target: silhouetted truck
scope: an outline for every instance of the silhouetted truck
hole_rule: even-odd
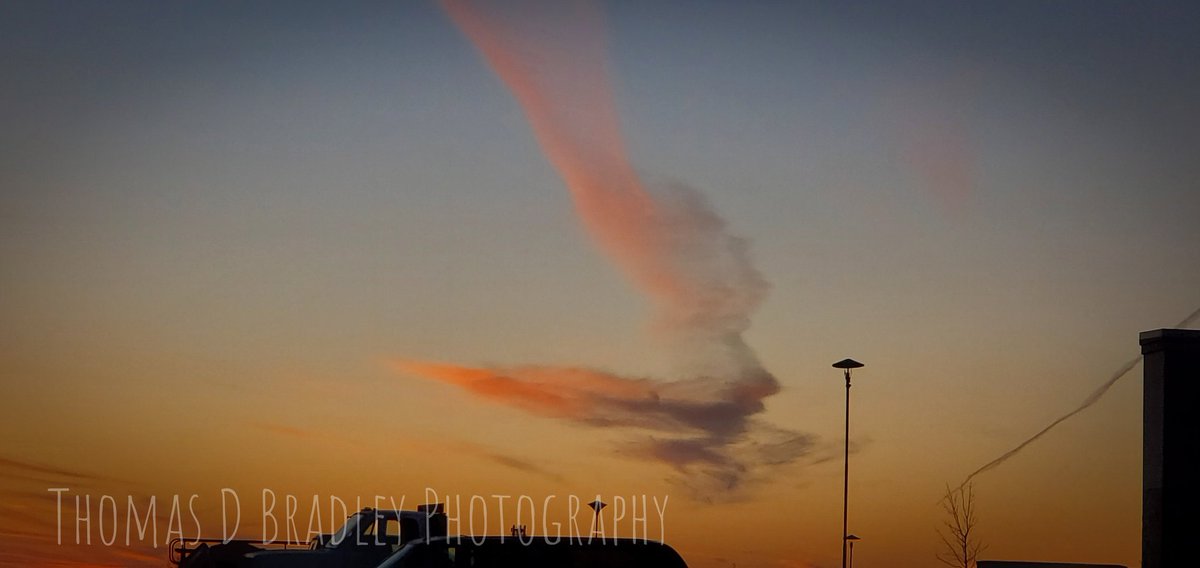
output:
[[[169,549],[170,561],[181,568],[574,568],[686,568],[686,564],[677,552],[666,544],[640,539],[525,536],[523,529],[512,536],[447,536],[447,518],[441,505],[423,505],[415,511],[364,509],[351,516],[335,534],[320,536],[307,543],[279,542],[264,544],[260,541],[207,539],[186,542],[174,541]]]
[[[344,525],[333,534],[319,536],[307,542],[240,540],[204,539],[172,542],[169,548],[169,560],[180,568],[374,568],[412,541],[424,541],[447,536],[447,520],[441,505],[422,505],[415,511],[387,510],[365,508],[349,517]]]
[[[381,564],[377,568],[686,568],[686,564],[675,550],[663,543],[639,539],[543,537],[480,537],[457,536],[410,542]]]

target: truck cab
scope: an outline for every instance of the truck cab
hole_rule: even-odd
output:
[[[373,568],[411,542],[445,536],[447,527],[442,505],[423,505],[416,511],[388,510],[365,508],[350,516],[340,529],[331,534],[318,536],[306,543],[279,541],[267,543],[251,540],[237,540],[203,539],[199,541],[173,542],[170,549],[170,561],[181,568]]]

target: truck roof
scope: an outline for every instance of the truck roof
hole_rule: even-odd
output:
[[[470,566],[474,568],[508,568],[514,566],[530,568],[554,568],[565,566],[588,568],[686,568],[686,564],[676,551],[664,543],[634,538],[593,537],[515,536],[472,536],[459,535],[420,541],[413,541],[384,561],[378,568],[455,568],[461,566]]]

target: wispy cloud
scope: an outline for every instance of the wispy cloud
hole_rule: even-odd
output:
[[[289,425],[280,423],[256,421],[252,421],[247,424],[254,428],[270,433],[298,439],[310,439],[316,437],[318,433],[309,430]]]
[[[563,476],[540,465],[531,460],[515,457],[478,444],[467,442],[456,442],[448,445],[455,450],[482,458],[511,469],[540,476],[556,482],[562,482],[566,480]]]
[[[96,480],[104,480],[105,478],[88,473],[66,469],[59,467],[8,458],[0,457],[0,476],[27,479],[35,478],[39,480],[73,480],[77,481]]]
[[[717,381],[705,378],[675,381],[658,381],[646,378],[626,378],[601,371],[579,368],[531,367],[492,369],[408,360],[394,362],[399,371],[457,386],[481,398],[540,416],[566,420],[594,427],[621,429],[640,434],[623,442],[617,451],[630,457],[654,460],[672,466],[680,473],[703,481],[695,487],[697,495],[715,487],[732,489],[751,476],[752,470],[788,464],[814,453],[816,437],[769,425],[752,417],[765,409],[761,400],[778,389],[770,378]]]
[[[482,398],[536,415],[598,427],[639,430],[642,435],[621,446],[624,453],[669,464],[692,485],[703,485],[727,491],[741,486],[752,470],[787,464],[810,452],[814,436],[765,426],[758,417],[765,409],[764,400],[780,391],[780,383],[766,370],[743,336],[770,286],[750,260],[748,242],[734,235],[700,192],[681,183],[645,185],[628,157],[608,73],[603,11],[589,1],[513,3],[464,0],[443,0],[442,5],[519,103],[547,160],[555,167],[572,196],[579,221],[596,246],[656,308],[656,327],[686,371],[673,380],[655,380],[584,368],[530,365],[513,368],[486,368],[413,360],[396,361],[401,371],[452,384]]]

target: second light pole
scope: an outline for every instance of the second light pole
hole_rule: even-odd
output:
[[[853,568],[854,546],[856,542],[861,540],[861,538],[854,535],[847,535],[846,540],[849,544],[849,568]]]
[[[848,504],[848,472],[849,432],[850,400],[851,376],[851,370],[865,366],[852,359],[848,358],[833,364],[834,368],[843,369],[846,388],[845,443],[845,457],[843,495],[843,528],[841,550],[842,568],[847,568],[847,561],[846,554],[847,550]]]

